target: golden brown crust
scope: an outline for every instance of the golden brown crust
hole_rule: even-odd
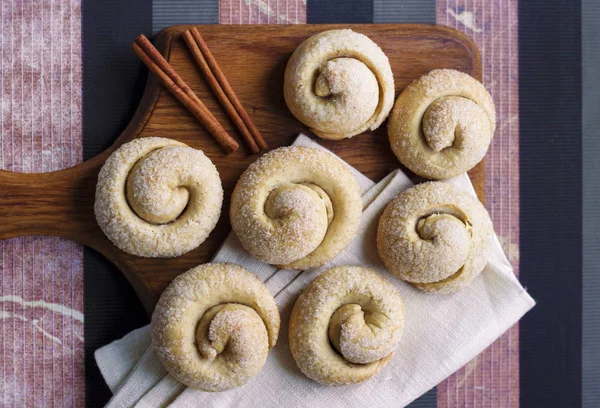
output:
[[[493,232],[493,225],[485,208],[477,199],[466,192],[450,184],[442,182],[427,182],[411,188],[398,195],[385,209],[379,221],[377,240],[378,252],[387,269],[393,274],[421,289],[430,292],[449,293],[457,291],[472,281],[484,268],[490,255]]]
[[[158,357],[170,374],[187,386],[208,391],[224,391],[243,385],[259,372],[264,365],[268,351],[276,344],[280,323],[279,313],[274,298],[256,276],[239,266],[232,264],[204,264],[192,269],[177,277],[162,294],[152,317],[151,328],[153,344]]]
[[[418,175],[433,179],[444,179],[459,175],[471,169],[485,156],[495,129],[496,114],[492,98],[481,83],[468,75],[451,69],[440,69],[432,71],[411,83],[398,97],[388,123],[388,133],[392,149],[402,164]]]
[[[343,385],[361,382],[376,374],[392,357],[401,338],[404,322],[404,310],[401,298],[392,284],[375,271],[357,266],[341,266],[330,269],[311,282],[297,299],[290,318],[289,337],[292,354],[301,371],[308,377],[318,382],[328,385]]]
[[[341,160],[328,152],[309,147],[292,146],[276,149],[266,154],[250,165],[240,178],[233,192],[230,213],[232,227],[244,248],[253,256],[267,263],[278,265],[287,269],[305,269],[322,265],[335,257],[353,238],[358,230],[362,208],[359,187],[350,171]]]
[[[294,52],[287,65],[284,80],[284,96],[289,109],[296,118],[311,128],[314,133],[322,138],[335,140],[354,136],[369,129],[373,130],[379,127],[388,115],[393,105],[394,93],[394,80],[388,59],[379,46],[366,36],[348,29],[326,31],[313,36],[304,41]]]
[[[203,243],[215,226],[220,214],[223,198],[223,191],[217,169],[203,152],[171,139],[153,137],[138,139],[125,144],[111,154],[100,171],[97,183],[94,210],[98,224],[110,240],[123,251],[142,257],[175,257],[194,249]]]

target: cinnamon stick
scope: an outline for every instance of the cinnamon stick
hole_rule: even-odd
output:
[[[190,31],[187,30],[181,34],[190,51],[194,59],[202,72],[210,87],[213,91],[224,108],[228,115],[239,131],[253,153],[257,153],[260,149],[246,125],[228,98],[208,65],[206,60],[194,39]]]
[[[133,44],[133,49],[136,54],[148,68],[160,81],[167,90],[205,127],[223,148],[226,152],[230,153],[238,149],[239,145],[223,128],[209,110],[169,64],[144,35],[140,35]]]
[[[190,49],[199,65],[203,64],[199,58],[200,54],[210,69],[212,76],[217,81],[212,81],[208,75],[205,75],[212,89],[220,88],[228,99],[252,136],[257,145],[262,149],[266,149],[268,146],[262,135],[255,126],[254,123],[242,105],[208,47],[197,28],[194,27],[189,30],[200,53],[194,53],[191,46]],[[183,37],[187,44],[190,39],[186,40],[187,35]],[[218,97],[218,91],[215,92]],[[216,83],[219,87],[215,86]]]

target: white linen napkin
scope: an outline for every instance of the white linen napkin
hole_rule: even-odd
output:
[[[135,330],[124,337],[96,351],[95,358],[102,374],[113,394],[107,407],[279,407],[283,406],[322,407],[378,407],[405,406],[453,373],[481,352],[522,317],[535,303],[518,281],[495,236],[492,255],[485,269],[467,288],[454,295],[437,295],[421,292],[387,272],[377,254],[376,233],[379,218],[386,205],[399,193],[414,185],[402,171],[396,170],[376,184],[351,167],[361,190],[364,209],[358,234],[348,247],[330,263],[323,267],[302,272],[278,269],[251,257],[241,246],[234,233],[229,235],[212,262],[231,262],[241,265],[258,276],[275,297],[281,314],[281,328],[278,343],[270,352],[262,371],[246,385],[236,389],[219,393],[209,393],[187,388],[172,378],[161,365],[152,348],[148,326]],[[398,288],[403,299],[406,311],[405,330],[397,351],[390,363],[371,379],[354,386],[328,387],[309,380],[298,369],[291,355],[288,342],[288,320],[295,300],[304,287],[322,272],[336,265],[361,265],[377,270]],[[475,194],[468,175],[464,174],[447,181]],[[300,135],[293,144],[323,148],[304,135]]]

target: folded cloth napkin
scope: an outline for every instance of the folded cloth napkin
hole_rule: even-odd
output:
[[[148,326],[143,327],[96,351],[95,358],[104,378],[114,395],[107,407],[277,407],[286,406],[319,407],[385,407],[406,405],[450,375],[481,352],[522,317],[535,303],[516,279],[496,237],[494,237],[493,252],[485,269],[468,287],[454,295],[438,295],[421,292],[387,272],[378,256],[376,246],[376,232],[379,218],[386,205],[398,194],[414,184],[398,169],[376,184],[351,167],[361,190],[364,209],[358,234],[349,246],[329,264],[317,269],[302,271],[281,270],[252,258],[241,246],[235,235],[231,233],[212,261],[237,263],[257,275],[274,295],[281,313],[281,329],[278,343],[270,352],[262,371],[245,386],[222,393],[209,393],[187,388],[172,378],[161,365],[152,348]],[[328,387],[309,380],[298,369],[292,357],[288,342],[288,320],[295,300],[304,287],[322,272],[336,265],[362,265],[378,271],[397,287],[404,301],[406,315],[404,335],[391,362],[374,377],[358,385],[339,387]],[[464,174],[447,181],[475,194],[468,175]],[[303,134],[293,144],[323,148]]]

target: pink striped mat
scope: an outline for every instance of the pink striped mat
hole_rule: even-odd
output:
[[[0,242],[0,392],[3,407],[83,406],[83,291],[82,248],[72,242],[52,237],[24,237]],[[71,166],[82,160],[82,98],[81,9],[80,0],[49,2],[20,2],[2,1],[0,13],[0,98],[2,109],[0,124],[0,168],[18,172],[47,172]]]
[[[519,261],[519,143],[518,102],[518,2],[514,0],[506,1],[468,0],[437,0],[437,23],[446,25],[461,31],[473,38],[479,47],[482,58],[484,84],[493,96],[498,114],[497,130],[485,160],[485,201],[494,223],[495,229],[508,257],[518,275]],[[438,407],[519,407],[519,335],[518,324],[513,327],[486,350],[460,370],[438,386]]]

